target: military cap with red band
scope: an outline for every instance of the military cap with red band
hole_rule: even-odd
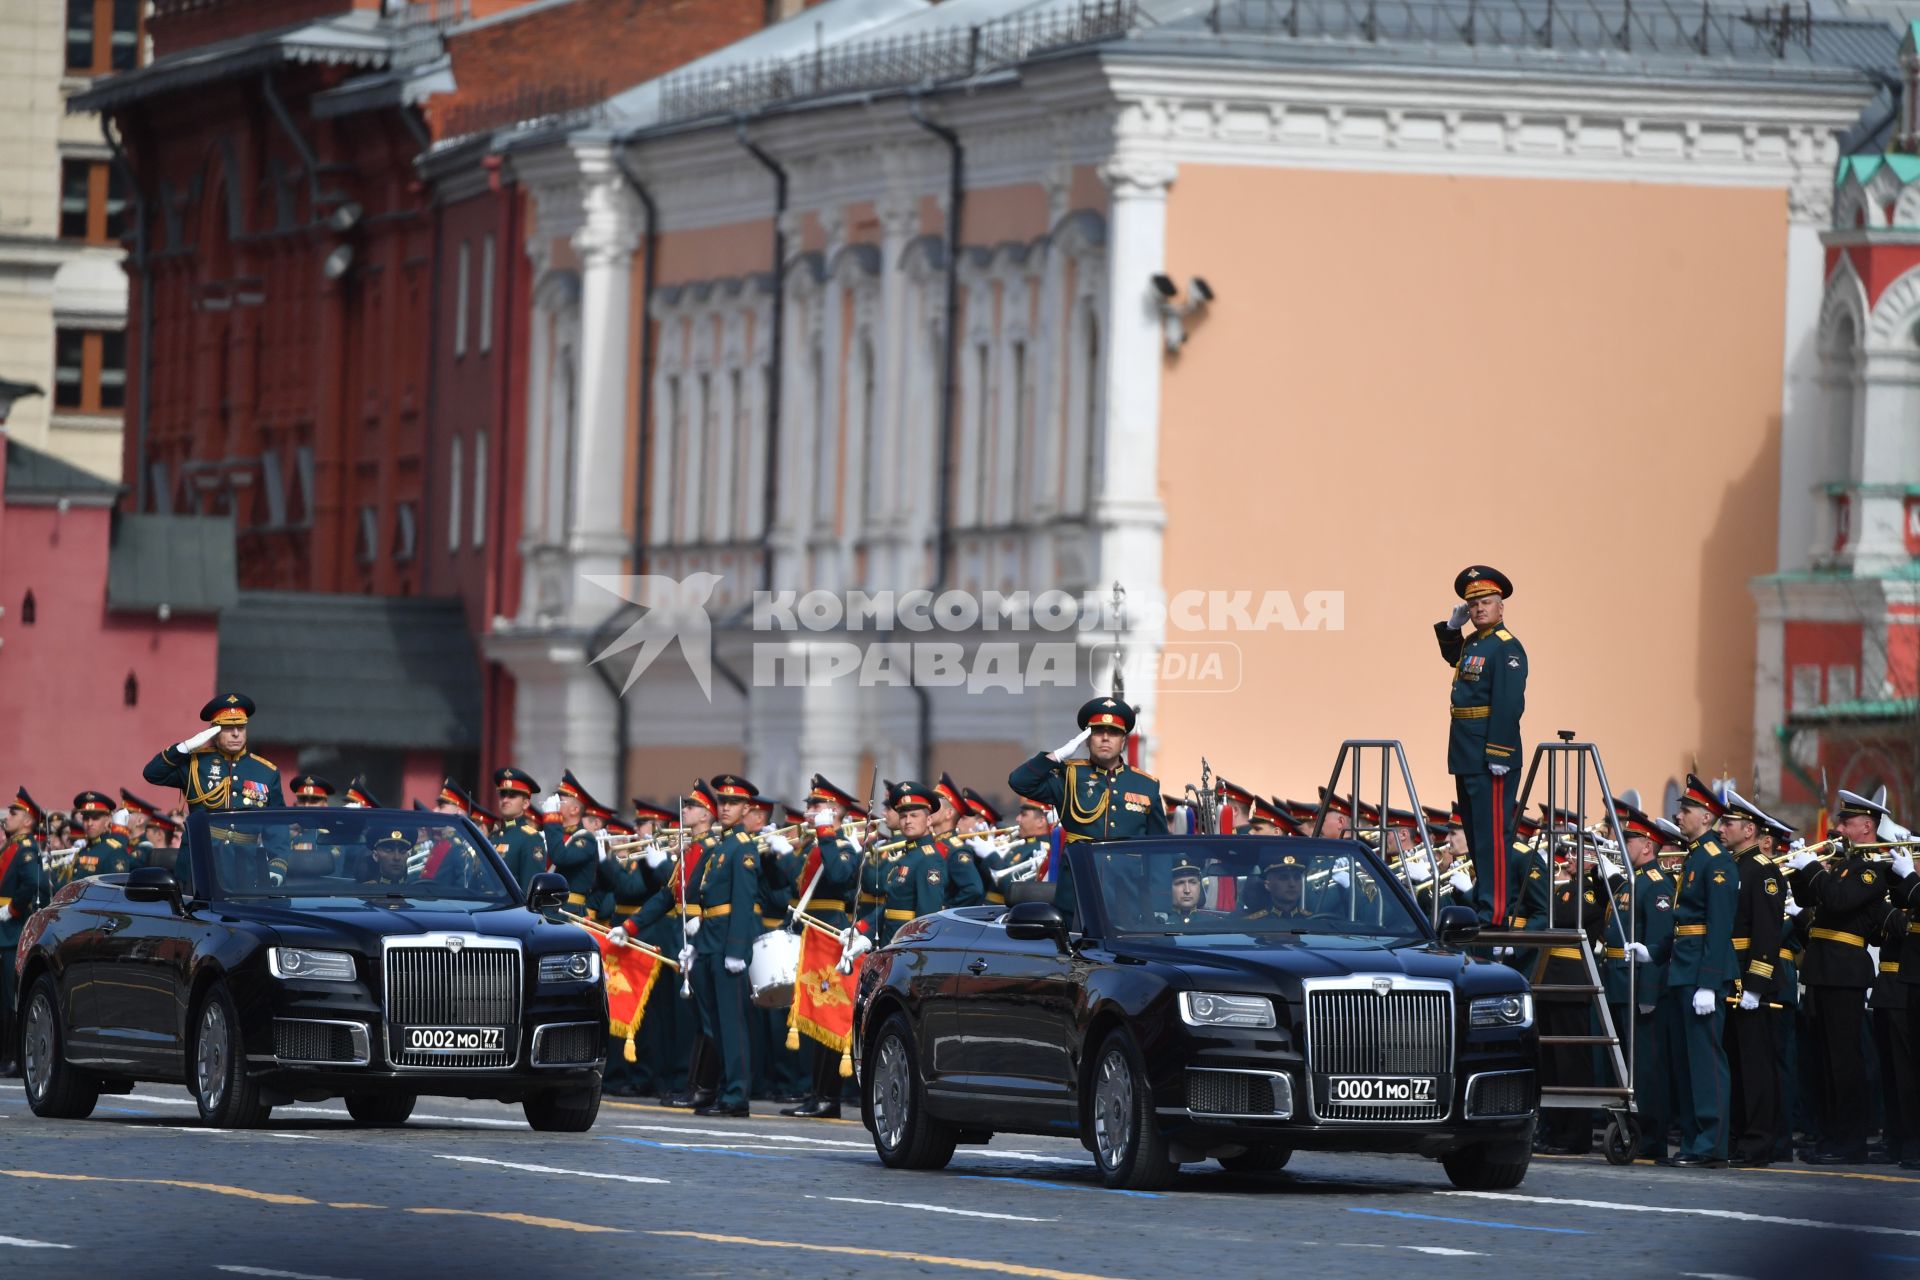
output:
[[[1461,599],[1469,601],[1484,595],[1496,594],[1503,598],[1510,597],[1513,593],[1512,583],[1506,576],[1497,570],[1485,565],[1471,565],[1457,575],[1454,586],[1456,593]]]
[[[852,811],[860,808],[859,802],[850,793],[826,779],[823,775],[816,773],[812,778],[807,799],[810,801],[821,800]]]
[[[74,814],[106,815],[111,813],[115,807],[113,800],[104,793],[97,791],[83,791],[75,796],[71,809]]]
[[[17,788],[16,797],[9,807],[22,810],[28,814],[36,823],[44,820],[45,812],[31,797],[24,786]]]
[[[1722,812],[1724,807],[1718,795],[1704,782],[1693,773],[1689,773],[1686,778],[1686,784],[1679,801],[1681,805],[1691,805],[1702,808],[1717,818]]]
[[[369,787],[363,774],[357,775],[349,784],[345,794],[345,800],[350,805],[367,808],[376,808],[381,807]]]
[[[506,766],[494,771],[493,780],[497,792],[513,792],[531,796],[539,790],[538,783],[525,771],[513,766]]]
[[[730,774],[713,775],[710,781],[713,794],[720,802],[752,800],[759,794],[757,787],[741,776]]]
[[[200,720],[223,727],[246,725],[257,710],[254,702],[244,694],[231,693],[224,695],[218,695],[207,703],[200,712]]]
[[[675,812],[648,800],[636,800],[633,806],[636,823],[653,822],[657,824],[671,824],[678,821],[679,815]]]
[[[330,782],[314,774],[302,774],[292,779],[291,788],[296,798],[309,799],[327,799],[333,796],[335,790]],[[132,801],[123,790],[123,798]]]
[[[963,791],[963,799],[966,812],[987,821],[990,825],[999,823],[1000,815],[997,809],[975,790],[966,787]]]
[[[948,773],[943,772],[934,789],[957,812],[964,812],[962,794],[963,790]]]
[[[1085,729],[1102,728],[1116,728],[1129,735],[1133,730],[1137,719],[1135,710],[1123,701],[1109,696],[1090,700],[1080,708],[1077,719],[1078,727]]]
[[[703,808],[710,814],[717,814],[718,800],[713,788],[705,780],[697,780],[683,798],[685,803]]]
[[[889,796],[889,807],[899,810],[914,808],[933,809],[938,807],[938,801],[934,789],[915,782],[900,782],[893,787]]]
[[[1625,801],[1617,799],[1612,804],[1624,835],[1631,837],[1637,836],[1659,842],[1663,834],[1656,827],[1652,818],[1643,811]]]
[[[474,807],[473,799],[460,784],[451,779],[444,779],[442,787],[436,799],[435,804],[448,804],[456,806],[463,814],[471,813]]]

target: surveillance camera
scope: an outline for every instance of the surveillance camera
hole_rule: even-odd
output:
[[[1151,278],[1152,286],[1163,299],[1171,299],[1177,295],[1177,288],[1170,276],[1162,273],[1156,273]]]
[[[1190,280],[1189,289],[1190,296],[1203,304],[1212,301],[1215,295],[1211,287],[1205,278],[1196,276]]]

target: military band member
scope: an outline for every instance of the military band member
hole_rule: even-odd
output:
[[[747,962],[761,927],[755,897],[759,885],[757,847],[742,825],[757,789],[739,775],[724,774],[713,777],[710,784],[718,805],[719,836],[702,857],[699,878],[700,926],[694,938],[693,988],[703,1032],[714,1041],[720,1067],[716,1098],[707,1107],[695,1109],[695,1115],[748,1116],[752,1068],[748,1028]]]
[[[1453,587],[1464,603],[1434,627],[1442,656],[1452,667],[1448,771],[1454,776],[1459,809],[1465,821],[1476,886],[1476,907],[1484,924],[1495,925],[1512,913],[1504,897],[1508,887],[1504,872],[1514,839],[1518,780],[1507,775],[1522,759],[1521,721],[1528,670],[1525,650],[1504,624],[1504,602],[1514,591],[1507,576],[1489,567],[1475,564],[1458,574]],[[1470,619],[1473,630],[1464,634],[1461,629]]]
[[[295,777],[290,784],[293,807],[321,807],[330,806],[336,789],[328,780],[316,774],[305,773]]]
[[[501,824],[492,837],[495,850],[507,865],[519,892],[523,896],[533,877],[546,869],[546,849],[538,823],[529,812],[533,796],[540,788],[529,772],[508,764],[492,774]]]
[[[781,829],[779,816],[785,808],[772,795],[755,794],[748,807],[744,828],[759,847],[759,885],[756,896],[763,931],[769,932],[786,927],[790,908],[794,905],[803,886],[796,885],[804,856],[789,831]],[[754,1069],[753,1096],[782,1104],[799,1103],[806,1095],[806,1063],[798,1049],[789,1052],[785,1046],[788,1016],[786,1008],[766,1008],[750,1003],[747,1012]]]
[[[946,861],[946,905],[952,907],[981,905],[986,899],[986,884],[990,882],[990,872],[982,868],[970,842],[957,837],[956,830],[965,806],[962,788],[944,772],[934,790],[939,806],[930,817],[930,829],[935,838],[936,846]]]
[[[344,797],[344,806],[348,808],[381,808],[378,800],[371,791],[364,774],[358,775],[350,782]]]
[[[1503,897],[1510,908],[1506,927],[1520,931],[1539,931],[1548,929],[1553,882],[1551,843],[1540,824],[1526,815],[1518,815],[1513,828],[1516,838],[1507,862],[1508,887]],[[1528,962],[1519,967],[1530,968],[1531,956],[1521,955],[1519,959]],[[1475,884],[1479,888],[1478,869],[1476,864]],[[1476,910],[1481,899],[1476,896]]]
[[[1007,885],[1016,874],[1023,879],[1037,878],[1044,868],[1044,862],[1035,866],[1035,859],[1042,859],[1050,854],[1053,816],[1046,804],[1022,797],[1015,815],[1015,841],[995,857],[996,867],[990,872],[987,902],[996,905],[1004,904]]]
[[[1891,901],[1883,899],[1873,905],[1874,928],[1868,939],[1878,947],[1878,969],[1867,1003],[1867,1016],[1875,1054],[1883,1145],[1869,1148],[1870,1163],[1892,1163],[1901,1160],[1909,1144],[1908,1135],[1920,1097],[1911,1096],[1905,1037],[1906,987],[1900,980],[1903,952],[1908,930],[1908,915]]]
[[[1906,1106],[1902,1113],[1904,1129],[1898,1155],[1902,1170],[1920,1170],[1920,989],[1915,988],[1920,982],[1920,875],[1916,875],[1911,848],[1893,849],[1888,873],[1890,906],[1904,914],[1903,960],[1898,975],[1900,1009],[1893,1020],[1895,1032],[1905,1031],[1895,1039],[1898,1055],[1893,1063],[1896,1088],[1900,1090]]]
[[[1870,1106],[1861,1048],[1867,989],[1874,983],[1875,971],[1867,950],[1867,935],[1888,885],[1884,874],[1851,845],[1876,841],[1879,820],[1891,817],[1884,805],[1841,789],[1835,826],[1848,845],[1845,855],[1828,864],[1803,849],[1788,859],[1794,901],[1815,912],[1802,971],[1824,1083],[1823,1146],[1804,1156],[1812,1164],[1860,1163],[1866,1161]]]
[[[16,1075],[14,1013],[20,995],[15,989],[15,950],[26,921],[35,908],[41,872],[40,851],[34,832],[45,815],[22,786],[4,814],[4,842],[0,844],[0,1076]]]
[[[1689,842],[1674,903],[1674,941],[1668,969],[1668,988],[1673,997],[1665,1031],[1675,1061],[1680,1149],[1667,1163],[1675,1167],[1725,1167],[1731,1082],[1724,1041],[1725,1000],[1740,972],[1732,935],[1739,894],[1738,872],[1731,857],[1711,834],[1723,811],[1722,802],[1706,784],[1690,772],[1675,820]]]
[[[852,795],[816,773],[807,798],[807,821],[815,834],[815,844],[802,866],[798,880],[801,892],[813,889],[807,912],[825,926],[843,931],[852,925],[854,900],[857,895],[862,845],[857,830],[844,825],[847,816],[860,808]],[[839,1074],[840,1053],[809,1037],[802,1048],[808,1053],[810,1086],[806,1097],[796,1105],[782,1110],[783,1115],[805,1118],[837,1119],[841,1117],[843,1084]]]
[[[1640,1157],[1666,1158],[1666,1137],[1673,1113],[1672,1082],[1666,1074],[1659,1013],[1673,941],[1673,882],[1657,864],[1662,834],[1648,814],[1624,801],[1613,801],[1624,839],[1633,883],[1607,876],[1615,900],[1602,980],[1617,1035],[1633,1037],[1635,1102],[1640,1118]],[[1637,964],[1637,972],[1629,972],[1629,954]]]
[[[1125,764],[1125,746],[1137,720],[1134,709],[1115,697],[1093,698],[1081,707],[1077,717],[1080,733],[1053,752],[1038,754],[1016,768],[1009,776],[1009,787],[1017,794],[1052,806],[1060,815],[1066,839],[1073,841],[1117,839],[1169,833],[1158,780]],[[1084,762],[1074,756],[1084,743],[1088,752]]]
[[[1761,857],[1760,836],[1768,817],[1732,788],[1727,788],[1719,828],[1721,840],[1736,862],[1738,889],[1733,919],[1733,946],[1739,968],[1738,997],[1727,1018],[1726,1043],[1729,1060],[1732,1102],[1729,1132],[1730,1164],[1735,1167],[1763,1167],[1771,1163],[1782,1121],[1777,1074],[1777,964],[1784,918],[1785,882],[1775,867]]]
[[[567,906],[574,913],[585,915],[598,878],[599,844],[594,834],[604,820],[590,817],[591,812],[604,812],[569,770],[565,770],[555,794],[542,803],[542,834],[550,867],[567,879],[569,887]]]
[[[128,816],[127,828],[135,867],[150,865],[153,843],[149,830],[153,819],[161,813],[158,806],[135,795],[125,788],[120,788],[121,808],[125,810]]]
[[[945,874],[946,862],[930,829],[931,814],[938,802],[934,790],[913,782],[896,783],[888,805],[899,817],[902,842],[886,854],[880,865],[884,901],[876,945],[884,947],[910,920],[941,910],[946,904]]]
[[[256,711],[253,701],[244,694],[231,693],[211,699],[199,713],[209,728],[156,754],[142,773],[147,782],[179,789],[192,809],[220,810],[267,807],[278,808],[284,805],[280,775],[272,763],[247,750],[250,719]]]
[[[695,936],[699,930],[701,864],[719,838],[712,826],[720,804],[708,782],[698,779],[682,798],[679,830],[665,848],[654,846],[641,853],[655,890],[618,930],[679,959],[690,988]],[[680,1002],[676,990],[669,996],[670,983],[656,982],[638,1042],[658,1044],[661,1103],[665,1106],[696,1109],[714,1103],[719,1066],[717,1048],[703,1029],[698,1010]]]
[[[61,885],[98,875],[131,871],[133,863],[124,810],[116,810],[111,799],[100,791],[86,791],[75,796],[73,812],[81,817],[85,832],[85,844],[71,859],[60,879]]]

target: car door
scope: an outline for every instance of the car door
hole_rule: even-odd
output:
[[[1008,938],[1004,925],[996,921],[985,926],[959,974],[954,1002],[958,1012],[955,1040],[959,1048],[955,1083],[969,1090],[1043,1112],[1072,1107],[1079,1054],[1077,1023],[1083,985],[1089,965],[1070,950],[1062,953],[1053,939],[1027,941]]]
[[[907,988],[919,1025],[922,1072],[935,1085],[951,1073],[957,1047],[958,1017],[955,996],[962,966],[973,949],[983,926],[976,920],[958,916],[941,916],[930,937],[915,943],[895,962],[908,964]]]
[[[98,980],[101,953],[109,938],[125,924],[124,914],[114,908],[119,905],[101,893],[99,885],[88,884],[79,897],[60,908],[60,938],[55,949],[64,1004],[63,1019],[69,1057],[81,1065],[101,1064],[104,1019],[108,1014]]]
[[[194,945],[192,933],[198,926],[168,902],[127,902],[122,891],[120,923],[102,942],[95,964],[93,985],[102,1009],[100,1035],[111,1056],[133,1069],[164,1075],[178,1074],[182,1061],[180,1006],[184,981]]]

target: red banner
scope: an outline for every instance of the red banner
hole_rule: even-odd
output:
[[[625,1056],[629,1062],[635,1060],[634,1039],[645,1012],[647,1000],[662,967],[660,956],[636,946],[614,946],[596,929],[595,936],[602,956],[611,1037],[626,1040]]]
[[[852,974],[840,974],[837,969],[843,951],[838,937],[818,929],[806,928],[791,1015],[792,1025],[802,1033],[832,1049],[845,1053],[850,1049],[853,1024],[853,1000],[858,981],[859,961],[854,964]]]

